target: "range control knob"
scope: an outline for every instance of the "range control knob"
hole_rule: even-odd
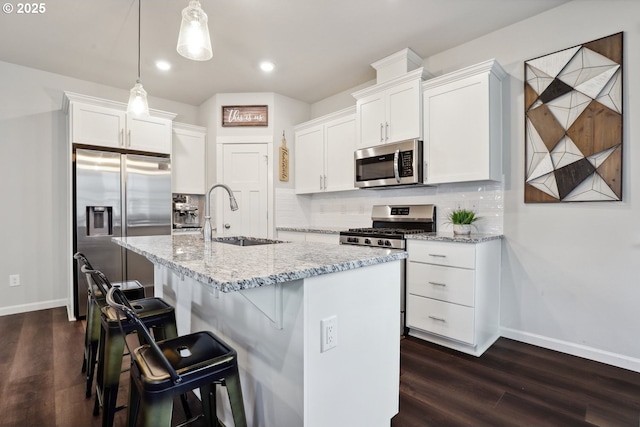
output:
[[[352,243],[356,243],[358,242],[358,238],[354,237],[349,237],[347,240],[347,241]]]
[[[383,241],[385,240],[379,239],[381,240],[377,240],[379,241],[377,242],[379,246],[383,246],[385,242]]]
[[[387,239],[384,243],[385,246],[391,246],[391,242],[388,240]]]
[[[368,238],[367,237],[364,241],[365,244],[371,244],[371,240]]]

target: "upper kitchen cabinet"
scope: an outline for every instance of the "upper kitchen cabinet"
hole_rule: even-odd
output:
[[[171,154],[172,132],[172,120],[158,117],[137,117],[127,115],[125,147],[128,149],[135,150],[168,154]]]
[[[350,190],[354,190],[354,163],[353,156],[356,148],[355,107],[352,107],[306,122],[295,127],[295,190],[297,194],[301,194]]]
[[[205,167],[206,128],[202,127],[179,123],[173,123],[172,164],[172,192],[184,194],[205,194]]]
[[[92,145],[97,146],[167,154],[171,154],[172,122],[175,114],[155,110],[151,110],[152,116],[146,117],[129,116],[126,112],[126,104],[122,103],[68,92],[65,92],[65,108],[70,112],[70,122],[71,142],[75,144]]]
[[[371,65],[377,70],[377,84],[352,94],[356,100],[356,119],[358,148],[362,148],[410,139],[422,139],[422,113],[421,84],[424,77],[429,76],[421,66],[422,59],[408,48]]]
[[[502,86],[506,73],[497,61],[491,60],[428,80],[423,83],[424,135],[425,184],[432,184],[490,180],[499,182],[502,178]]]
[[[358,148],[362,148],[410,139],[421,139],[422,133],[421,84],[421,70],[416,70],[410,80],[391,84],[377,85],[373,88],[358,92],[353,95],[357,98],[356,109],[358,137]]]

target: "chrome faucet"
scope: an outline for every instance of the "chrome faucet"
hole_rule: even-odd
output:
[[[212,226],[210,220],[210,196],[213,189],[217,187],[221,187],[225,189],[229,195],[230,203],[230,209],[234,211],[238,210],[238,205],[236,200],[233,194],[231,189],[227,185],[219,183],[221,184],[215,184],[210,188],[206,194],[205,203],[205,207],[204,220],[205,220],[203,232],[204,236],[204,241],[209,243],[212,239]]]

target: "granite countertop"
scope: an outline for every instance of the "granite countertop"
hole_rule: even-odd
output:
[[[504,235],[490,234],[486,234],[472,233],[468,235],[456,235],[452,233],[440,232],[430,232],[432,233],[409,234],[405,236],[406,239],[417,240],[442,241],[465,243],[478,243],[498,239],[502,239]]]
[[[111,239],[116,243],[146,257],[156,264],[162,265],[196,280],[212,288],[225,292],[230,292],[290,281],[378,264],[406,258],[406,251],[312,242],[287,242],[275,244],[242,247],[218,242],[205,243],[200,235],[176,235],[128,237]]]

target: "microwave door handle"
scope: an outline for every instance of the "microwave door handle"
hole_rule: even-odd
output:
[[[395,178],[398,183],[400,183],[399,164],[399,159],[400,151],[401,150],[397,149],[394,154],[394,172]]]

